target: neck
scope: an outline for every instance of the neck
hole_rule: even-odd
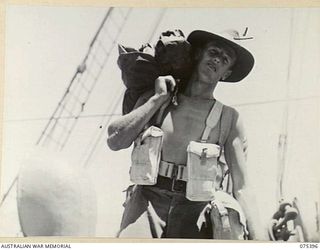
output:
[[[201,81],[196,75],[192,75],[192,76],[189,81],[185,90],[185,95],[186,95],[190,97],[195,97],[203,99],[214,99],[213,94],[214,91],[217,85],[217,82],[213,83],[209,83],[204,81]]]

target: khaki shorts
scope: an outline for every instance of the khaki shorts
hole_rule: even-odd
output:
[[[141,186],[130,186],[128,189],[128,195],[124,205],[125,209],[123,215],[118,237],[125,238],[179,238],[202,239],[214,239],[216,234],[220,240],[221,236],[214,229],[211,218],[214,213],[205,213],[209,203],[205,202],[191,201],[186,198],[184,193],[174,192],[162,189],[152,186]],[[244,240],[244,235],[243,228],[239,222],[239,215],[234,209],[228,209],[231,229],[231,239]]]

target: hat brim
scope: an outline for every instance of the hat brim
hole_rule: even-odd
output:
[[[245,78],[249,74],[252,69],[254,65],[254,58],[252,54],[248,50],[236,43],[230,40],[219,35],[204,31],[200,30],[197,30],[190,33],[187,40],[193,48],[201,48],[206,44],[211,41],[217,41],[225,43],[234,49],[236,53],[237,57],[236,63],[232,68],[232,72],[229,77],[225,79],[219,81],[230,82],[238,82]]]

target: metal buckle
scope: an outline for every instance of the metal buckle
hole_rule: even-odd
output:
[[[178,171],[178,167],[177,165],[173,165],[172,171],[172,175],[171,179],[172,179],[171,191],[176,192],[181,192],[180,190],[176,190],[175,187],[175,186],[177,179]]]
[[[171,181],[172,179],[171,191],[174,192],[178,192],[183,193],[184,191],[182,187],[180,185],[180,188],[176,188],[177,186],[177,181],[179,181],[183,182],[182,180],[178,179],[177,178],[180,171],[179,172],[179,167],[178,165],[174,165],[172,171],[172,176]]]

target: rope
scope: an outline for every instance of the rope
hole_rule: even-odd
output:
[[[87,167],[91,159],[99,144],[100,140],[105,133],[105,130],[107,126],[110,122],[113,116],[108,116],[108,118],[106,122],[104,123],[105,125],[101,128],[105,128],[100,130],[98,135],[95,141],[92,146],[90,151],[84,162],[83,167]],[[112,112],[114,112],[118,107],[122,99],[122,95],[119,95],[119,96],[114,105],[113,104]]]
[[[156,21],[154,28],[149,36],[148,43],[151,43],[151,40],[154,38],[157,31],[160,25],[161,21],[162,21],[165,14],[167,10],[166,8],[165,8],[161,10]]]
[[[1,207],[4,203],[6,199],[9,195],[12,189],[15,185],[17,182],[18,176],[16,176],[10,186],[6,193],[4,194],[1,200],[0,205],[0,209]]]
[[[296,55],[296,61],[298,57],[298,63],[293,62],[298,68],[294,71],[298,74],[294,79],[297,83],[294,89],[293,95],[295,96],[301,92],[300,90],[302,85],[302,75],[303,77],[302,68],[302,62],[305,62],[306,53],[305,53],[307,34],[304,36],[298,36],[295,40],[299,39],[297,43],[298,43],[300,49]],[[301,109],[301,105],[294,105],[290,114],[291,120],[290,124],[292,124],[290,132],[289,134],[287,130],[287,144],[289,145],[288,141],[289,141],[296,137],[297,132],[299,131],[298,127],[299,123],[297,119],[297,115]],[[284,196],[283,184],[284,180],[290,178],[285,173],[286,166],[294,166],[290,163],[292,162],[292,157],[286,158],[284,156],[284,167],[282,175],[281,185],[282,201]],[[304,13],[303,20],[300,15],[300,19],[299,26],[300,30],[303,26],[304,31],[308,32],[305,27],[308,27],[309,22],[310,18],[309,12],[308,10]],[[291,155],[292,147],[287,147],[285,154],[287,155]],[[287,118],[289,121],[289,110],[287,113]],[[285,128],[288,130],[288,120]],[[290,87],[290,82],[286,84]],[[295,29],[295,34],[297,33],[297,29]],[[291,83],[293,82],[291,79]],[[289,106],[289,102],[287,105]]]
[[[284,112],[284,119],[283,128],[282,132],[279,137],[279,143],[278,148],[279,146],[278,156],[279,172],[278,176],[277,181],[279,184],[278,197],[278,201],[281,202],[283,198],[283,182],[285,167],[285,159],[287,147],[288,119],[289,106],[287,101]],[[289,86],[291,78],[292,56],[293,46],[292,44],[294,32],[293,33],[294,25],[294,13],[292,9],[291,13],[290,26],[290,38],[289,57],[287,69],[286,88],[286,99],[289,99]]]
[[[62,150],[70,136],[76,124],[81,113],[82,113],[91,93],[95,86],[103,68],[107,62],[111,51],[115,46],[115,40],[109,41],[109,47],[106,54],[106,48],[101,46],[103,44],[107,44],[105,41],[98,43],[97,42],[105,31],[107,27],[111,17],[114,12],[114,8],[109,8],[96,33],[90,44],[87,52],[81,64],[77,67],[76,71],[61,98],[58,104],[41,133],[35,145],[50,146],[52,144]],[[131,11],[129,7],[124,15],[122,13],[121,29],[116,32],[115,37],[117,40],[123,28]],[[1,207],[10,193],[13,187],[17,183],[17,175],[12,182],[8,190],[2,198],[0,206]],[[82,101],[80,94],[78,91],[85,90],[85,96]],[[91,85],[86,84],[89,80],[89,74],[91,74]],[[69,105],[71,99],[78,100],[72,104],[74,105]],[[65,119],[61,121],[61,118],[66,116],[70,117],[70,119]],[[105,56],[102,61],[99,61],[101,54]],[[105,52],[100,53],[101,50]],[[97,68],[95,72],[93,69]]]
[[[320,96],[306,96],[308,97],[291,98],[287,100],[285,99],[279,99],[267,101],[252,102],[237,104],[233,104],[230,106],[237,107],[256,106],[274,103],[293,102],[298,102],[313,99],[320,99]],[[82,119],[100,117],[116,116],[120,116],[123,114],[119,113],[103,113],[101,114],[94,114],[80,115],[76,118],[78,119]],[[24,122],[41,121],[50,119],[50,117],[39,117],[37,118],[31,118],[13,119],[5,120],[2,122]],[[65,119],[75,119],[76,117],[77,116],[70,115],[68,116],[63,116],[59,117],[60,120]]]
[[[118,29],[114,29],[115,20],[114,16],[117,12],[117,9],[110,7],[101,23],[90,44],[87,52],[83,60],[77,69],[65,91],[59,103],[41,134],[36,144],[48,145],[52,143],[58,146],[58,150],[62,150],[68,141],[78,121],[79,116],[84,110],[85,106],[89,99],[93,90],[96,86],[103,69],[107,63],[112,50],[113,50],[125,24],[131,9],[128,9],[125,15],[121,15],[121,20],[117,20],[118,25]],[[65,116],[68,116],[74,118],[71,120],[64,120],[60,118]],[[109,36],[104,36],[104,34],[109,34]],[[62,122],[64,126],[59,126]]]
[[[104,124],[103,127],[104,129],[98,131],[98,134],[94,143],[89,153],[84,162],[84,163],[83,167],[87,167],[90,162],[90,161],[98,146],[101,139],[105,134],[105,130],[109,124],[111,120],[112,116],[108,116],[108,117],[107,121],[103,121],[99,124]],[[155,25],[150,36],[149,37],[148,42],[150,42],[153,38],[155,35],[156,31],[158,28],[161,22],[166,11],[166,9],[162,9],[164,10],[161,10],[157,19],[155,23]],[[112,112],[113,114],[120,103],[121,99],[122,99],[122,95],[120,95],[118,99],[117,99],[115,104],[113,107]]]

